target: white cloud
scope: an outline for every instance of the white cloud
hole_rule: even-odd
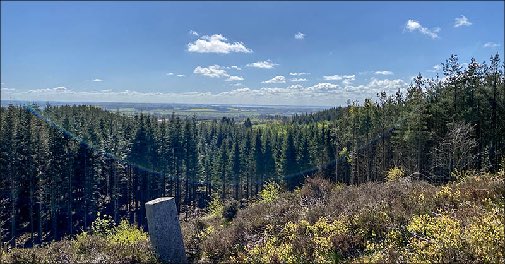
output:
[[[378,75],[392,75],[395,74],[391,71],[376,71],[375,74]]]
[[[283,76],[276,76],[271,79],[266,81],[261,82],[264,83],[268,83],[266,84],[275,83],[284,83],[286,82],[286,78]]]
[[[304,82],[308,80],[305,78],[293,78],[289,80],[292,82]]]
[[[234,69],[240,71],[243,69],[235,65],[233,65],[228,68]]]
[[[175,74],[171,72],[166,74],[167,76],[171,76],[184,77],[186,76],[183,74]]]
[[[253,63],[248,64],[245,66],[250,67],[252,67],[266,69],[271,69],[280,64],[278,64],[273,63],[271,60],[267,60],[265,61],[260,61]]]
[[[104,82],[102,81],[104,80],[97,78],[91,81],[95,82]]]
[[[13,88],[1,88],[1,91],[6,91],[7,92],[14,91],[17,89]]]
[[[493,42],[488,42],[484,44],[483,47],[488,48],[493,48],[498,47],[501,45]]]
[[[289,75],[293,76],[297,76],[308,75],[311,73],[301,72],[296,72],[292,73],[289,73]]]
[[[286,88],[288,89],[303,89],[304,87],[302,85],[298,84],[293,84],[295,85],[291,85]]]
[[[239,88],[231,91],[237,93],[242,93],[251,91],[251,89],[246,87],[244,88]]]
[[[295,34],[294,37],[295,39],[299,40],[303,40],[305,36],[306,35],[300,32],[299,32]]]
[[[190,35],[193,35],[198,37],[199,35],[200,34],[195,31],[191,30],[188,32]]]
[[[437,27],[430,30],[430,29],[424,27],[417,21],[409,19],[406,24],[405,26],[405,30],[407,30],[410,32],[416,31],[416,30],[422,33],[423,34],[427,35],[434,39],[438,38],[438,34],[436,33],[440,32],[440,28]]]
[[[214,78],[228,77],[229,75],[224,68],[224,67],[217,65],[210,65],[212,66],[205,67],[197,66],[192,73],[199,74],[209,77]]]
[[[455,18],[454,27],[457,28],[463,26],[468,26],[472,25],[472,21],[471,23],[464,15],[460,15],[462,16],[458,18]]]
[[[227,38],[220,34],[216,34],[209,36],[203,36],[194,42],[187,45],[189,52],[204,53],[218,53],[227,54],[232,52],[243,53],[250,53],[253,51],[246,47],[243,42],[227,42]]]
[[[374,78],[369,82],[368,86],[372,88],[382,88],[387,90],[387,89],[391,90],[392,89],[397,89],[403,87],[407,85],[404,81],[400,79],[390,80],[389,79],[379,80]]]
[[[355,79],[355,75],[331,75],[329,76],[323,76],[323,79],[327,81],[334,81],[347,80],[354,81]]]
[[[48,94],[55,93],[67,93],[71,91],[67,88],[62,86],[58,87],[50,88],[38,89],[29,90],[28,93],[50,93]]]
[[[315,85],[307,88],[306,89],[310,91],[327,90],[338,88],[338,86],[337,84],[327,83],[319,83]]]
[[[208,92],[187,92],[183,93],[161,92],[141,92],[132,90],[116,91],[109,90],[91,91],[77,91],[62,87],[24,91],[7,91],[2,88],[2,96],[20,100],[55,101],[82,101],[97,102],[101,101],[116,102],[174,103],[232,104],[239,102],[245,104],[284,105],[324,105],[328,106],[345,105],[347,100],[361,100],[365,98],[375,98],[378,92],[383,91],[392,94],[398,90],[409,86],[402,79],[391,80],[387,79],[381,80],[373,78],[370,82],[358,85],[347,85],[324,82],[305,87],[300,84],[279,85],[275,87],[265,87],[254,89],[246,87],[239,83],[229,83],[234,88],[228,91],[216,93]]]
[[[442,65],[438,64],[436,66],[435,64],[432,68],[432,69],[426,71],[431,72],[435,72],[433,73],[438,72],[441,70],[442,70]]]
[[[329,81],[338,81],[343,79],[342,76],[338,75],[333,75],[329,76],[323,76],[323,79]]]
[[[244,79],[243,77],[239,76],[229,76],[228,79],[224,80],[227,81],[243,81]]]

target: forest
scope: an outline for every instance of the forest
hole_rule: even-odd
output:
[[[199,120],[175,115],[167,116],[139,113],[132,116],[87,105],[43,106],[31,105],[2,107],[0,111],[1,122],[0,141],[0,239],[11,247],[28,247],[78,234],[89,229],[100,214],[109,216],[115,224],[124,220],[148,230],[144,206],[147,201],[162,196],[174,196],[180,212],[188,214],[198,208],[207,208],[212,200],[245,202],[261,194],[265,187],[275,183],[288,191],[299,189],[306,179],[316,174],[325,180],[350,186],[387,181],[388,171],[399,170],[412,179],[438,185],[450,183],[468,171],[496,173],[505,154],[505,84],[504,65],[497,54],[482,64],[473,59],[467,64],[461,63],[455,54],[442,63],[444,75],[426,79],[420,73],[405,90],[393,94],[379,93],[376,97],[315,113],[284,118],[236,120],[224,117],[216,120]]]

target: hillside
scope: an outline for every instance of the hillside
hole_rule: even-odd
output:
[[[501,263],[505,260],[504,209],[505,198],[504,179],[505,175],[502,168],[497,174],[480,173],[465,173],[458,175],[459,180],[445,185],[436,186],[423,181],[414,181],[405,177],[381,183],[367,183],[357,186],[346,186],[318,178],[308,179],[302,187],[291,192],[281,191],[278,185],[270,184],[262,191],[259,198],[240,210],[238,202],[229,201],[223,205],[216,199],[207,213],[187,220],[181,219],[186,251],[191,262],[250,262],[254,263],[319,262],[418,262],[422,261],[445,262],[474,262]],[[106,216],[95,223],[92,234],[78,235],[75,239],[52,243],[42,248],[15,249],[2,256],[2,261],[11,262],[90,262],[152,262],[156,260],[149,246],[147,236],[135,228],[124,223],[118,228],[111,228]]]

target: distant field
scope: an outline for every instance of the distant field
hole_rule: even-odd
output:
[[[248,118],[257,118],[271,116],[291,116],[295,114],[311,113],[329,108],[330,107],[312,106],[291,106],[281,105],[277,106],[267,105],[233,105],[203,104],[181,104],[141,103],[104,102],[33,102],[9,100],[1,100],[1,106],[11,104],[18,105],[35,103],[41,107],[45,107],[46,104],[55,105],[94,105],[110,111],[117,111],[124,114],[131,115],[142,112],[143,113],[164,116],[168,116],[174,114],[177,116],[188,117],[194,116],[198,119],[219,119],[223,117],[233,118],[237,120]]]
[[[193,109],[189,109],[185,111],[192,112],[217,112],[217,110],[216,109],[204,108],[191,108]]]

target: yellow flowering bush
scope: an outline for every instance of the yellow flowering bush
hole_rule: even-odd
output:
[[[406,228],[412,236],[409,241],[409,250],[408,255],[409,261],[416,262],[434,261],[435,262],[446,262],[456,259],[455,256],[463,246],[462,239],[462,230],[460,222],[447,215],[435,216],[435,217],[427,215],[421,215],[417,216],[414,216]]]
[[[260,202],[267,202],[265,203],[271,202],[278,198],[281,191],[281,189],[280,185],[275,182],[268,182],[261,191],[259,195],[261,199]]]
[[[504,218],[503,219],[504,211],[503,206],[498,206],[487,212],[483,217],[475,218],[474,220],[468,227],[465,233],[465,238],[468,243],[470,251],[479,259],[483,260],[490,263],[498,263],[503,261],[505,257],[504,254],[505,249]]]
[[[113,244],[133,244],[139,241],[147,241],[148,237],[148,234],[135,226],[130,224],[126,220],[122,220],[119,225],[115,227],[112,233],[107,237],[109,242]]]
[[[393,167],[388,171],[386,175],[387,181],[392,182],[390,181],[395,181],[399,179],[404,177],[405,175],[405,174],[402,168],[398,167]]]
[[[445,204],[447,203],[451,205],[456,205],[460,203],[461,201],[461,194],[460,190],[454,190],[449,186],[443,186],[435,195],[437,200],[442,203]]]
[[[331,263],[335,258],[333,240],[336,236],[344,234],[349,231],[345,222],[340,220],[329,221],[323,217],[311,225],[308,221],[302,220],[298,223],[289,222],[284,225],[281,232],[276,235],[266,234],[267,239],[255,245],[247,251],[246,262],[261,262],[265,263],[278,262],[287,262],[289,263],[302,261],[303,262]],[[299,247],[300,243],[305,243],[303,248]]]
[[[209,212],[209,216],[215,216],[220,217],[222,214],[224,209],[224,205],[223,203],[218,196],[213,196],[210,203],[208,208]]]

